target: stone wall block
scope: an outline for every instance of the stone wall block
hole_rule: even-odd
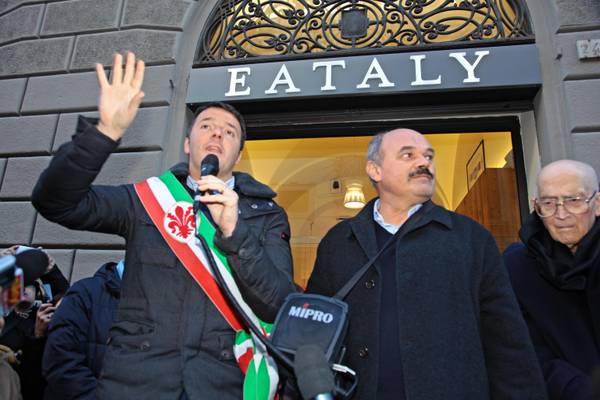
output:
[[[563,54],[560,60],[563,75],[563,79],[569,80],[578,79],[600,78],[600,59],[584,59],[580,60],[578,57],[577,44],[578,40],[600,39],[600,29],[593,31],[589,31],[573,33],[566,33],[556,35],[557,44]]]
[[[173,90],[171,84],[173,77],[174,69],[174,65],[164,65],[166,66],[147,67],[145,71],[144,82],[142,89],[145,94],[142,104],[152,105],[156,106],[169,104]]]
[[[2,187],[0,191],[0,199],[19,199],[30,198],[31,193],[42,171],[46,168],[50,161],[51,157],[46,156],[40,157],[27,157],[9,158],[4,176]]]
[[[568,112],[570,132],[586,132],[600,130],[600,114],[598,106],[600,103],[600,79],[569,81],[565,82],[566,101]]]
[[[125,30],[116,32],[100,33],[79,36],[75,45],[74,55],[71,65],[72,70],[92,68],[97,63],[108,65],[112,64],[114,53],[130,51],[134,52],[138,58],[142,59],[147,63],[165,62],[174,63],[177,33],[173,32],[146,30]]]
[[[572,134],[574,158],[587,163],[594,167],[599,177],[600,175],[600,157],[598,157],[598,152],[600,148],[600,129],[596,132]]]
[[[23,102],[22,112],[53,112],[60,111],[65,112],[81,110],[97,110],[99,90],[95,72],[86,72],[84,73],[37,77],[30,78]],[[173,65],[168,66],[146,67],[143,88],[145,95],[142,105],[165,105],[169,103],[172,90],[169,83],[173,73]]]
[[[73,39],[69,37],[23,41],[0,47],[0,76],[8,76],[55,72],[63,72],[67,70],[68,62]]]
[[[161,152],[141,152],[139,153],[115,153],[110,156],[94,183],[99,184],[123,184],[136,182],[160,173]],[[51,157],[21,157],[8,159],[0,194],[0,199],[18,199],[29,198],[34,187],[41,173],[49,164]]]
[[[45,35],[110,29],[118,27],[118,17],[121,6],[121,0],[78,0],[48,4],[42,28],[41,34]]]
[[[27,79],[11,79],[9,80],[0,80],[0,114],[15,115],[19,111],[25,90]]]
[[[7,162],[7,160],[6,158],[2,158],[1,160],[0,158],[0,191],[2,187],[2,182],[4,175],[5,170]]]
[[[124,153],[115,153],[110,156],[94,183],[104,185],[109,184],[113,185],[133,183],[161,173],[160,169],[161,163],[161,152],[156,151],[154,152]]]
[[[104,264],[108,262],[117,262],[125,257],[125,250],[76,250],[71,277],[71,284],[81,279],[93,276],[98,269]]]
[[[2,145],[0,148],[0,155],[13,155],[23,153],[41,153],[48,154],[51,150],[58,115],[43,115],[39,116],[30,116],[18,117],[0,118],[0,130]]]
[[[0,14],[7,12],[14,9],[20,5],[22,4],[26,4],[32,2],[31,0],[0,0]]]
[[[38,30],[38,26],[43,7],[42,5],[36,5],[19,8],[0,17],[0,45],[4,43],[20,39],[24,39],[36,37]]]
[[[563,28],[571,27],[579,25],[598,25],[600,28],[600,0],[555,0],[558,14],[560,27]]]
[[[0,202],[0,221],[3,221],[0,225],[0,248],[5,248],[15,244],[28,244],[31,236],[35,218],[35,211],[30,202]]]
[[[44,249],[55,261],[63,275],[69,280],[70,279],[75,251],[70,249]]]
[[[63,110],[89,108],[87,109],[97,108],[99,92],[98,85],[95,72],[71,74],[53,76],[47,76],[30,78],[23,102],[22,112],[55,112]]]
[[[0,14],[8,11],[15,8],[16,7],[21,3],[26,2],[26,0],[0,0]]]
[[[165,132],[168,112],[168,107],[148,107],[139,110],[133,123],[128,129],[119,146],[119,150],[134,149],[145,149],[160,150]],[[54,147],[54,152],[62,144],[70,141],[75,131],[79,113],[62,114],[59,120]],[[89,117],[99,117],[97,112],[82,113],[82,115]]]
[[[0,0],[0,15],[8,12],[22,6],[34,4],[46,3],[50,3],[58,1],[64,1],[62,0],[6,0]]]
[[[143,26],[169,27],[176,28],[182,28],[184,18],[188,9],[192,2],[181,0],[126,0],[122,27]]]
[[[80,231],[68,229],[58,224],[48,221],[42,216],[38,214],[35,226],[33,240],[33,244],[37,246],[60,247],[78,247],[82,246],[86,247],[93,246],[97,247],[110,246],[123,246],[125,242],[124,239],[116,235],[84,231]]]

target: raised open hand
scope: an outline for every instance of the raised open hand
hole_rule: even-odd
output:
[[[144,74],[144,62],[141,60],[135,60],[135,56],[132,52],[128,52],[126,56],[125,68],[123,74],[122,57],[119,53],[115,54],[111,77],[111,82],[109,83],[104,70],[101,64],[96,64],[96,73],[100,87],[99,110],[100,119],[97,128],[104,134],[116,141],[121,138],[133,120],[138,110],[144,94],[141,90]]]

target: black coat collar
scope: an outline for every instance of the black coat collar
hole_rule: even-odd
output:
[[[597,242],[600,237],[600,218],[597,218],[593,226],[580,241],[574,255],[567,246],[554,240],[548,232],[539,216],[533,211],[521,228],[519,233],[522,241],[527,246],[528,250],[538,261],[538,272],[554,286],[562,290],[584,290],[587,286],[589,290],[596,290],[600,285],[600,274],[596,266],[600,261],[600,247]],[[590,268],[594,273],[590,275]]]
[[[255,197],[269,199],[273,199],[277,194],[266,185],[258,181],[248,174],[241,172],[235,172],[234,170],[233,175],[235,178],[235,190],[244,195],[250,197]],[[177,164],[170,169],[173,174],[180,180],[185,180],[189,172],[189,168],[188,163],[182,163]]]
[[[349,220],[351,228],[351,232],[357,239],[363,250],[370,259],[377,253],[378,249],[374,228],[373,209],[376,199],[372,199],[356,216]],[[420,214],[422,215],[415,225],[410,228],[409,232],[420,228],[432,222],[437,222],[445,226],[449,229],[453,228],[450,214],[448,211],[436,205],[431,200],[427,200],[423,205],[419,211],[413,215]]]

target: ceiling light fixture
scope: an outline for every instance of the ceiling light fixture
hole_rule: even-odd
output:
[[[353,182],[348,184],[346,188],[346,192],[344,198],[344,207],[351,209],[358,209],[363,208],[366,202],[364,193],[362,189],[363,185],[357,182]]]

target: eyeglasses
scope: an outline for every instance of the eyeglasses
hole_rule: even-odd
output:
[[[542,218],[546,218],[554,216],[557,210],[559,205],[564,207],[565,210],[571,214],[581,214],[587,212],[589,209],[589,203],[594,198],[598,191],[594,191],[590,197],[579,196],[565,197],[560,201],[556,198],[548,198],[534,199],[534,208],[537,214]]]

